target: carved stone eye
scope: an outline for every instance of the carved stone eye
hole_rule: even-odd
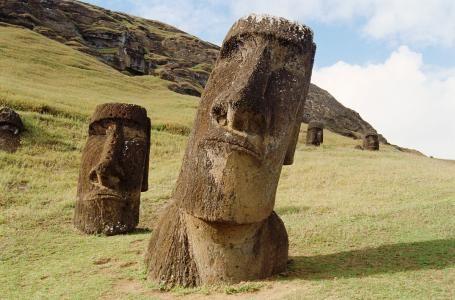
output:
[[[92,124],[89,128],[89,135],[99,136],[107,134],[106,133],[106,127],[105,127],[101,124]]]
[[[227,111],[223,106],[219,105],[215,105],[212,109],[212,116],[216,123],[220,125],[221,126],[226,126],[227,124]]]
[[[233,53],[235,53],[243,44],[244,43],[236,38],[232,38],[232,39],[225,43],[222,48],[221,51],[220,56],[222,59],[225,58],[231,57]]]

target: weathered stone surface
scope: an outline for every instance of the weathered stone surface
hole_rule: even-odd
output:
[[[379,150],[379,139],[378,135],[374,132],[367,132],[364,137],[363,140],[363,149],[366,150],[375,151]]]
[[[291,163],[301,122],[301,115],[309,85],[315,51],[311,29],[279,18],[250,16],[233,25],[224,41],[219,57],[205,89],[197,114],[194,128],[190,137],[175,191],[153,234],[147,251],[146,260],[149,278],[163,284],[190,286],[226,282],[230,283],[267,277],[285,270],[288,254],[288,238],[283,222],[273,211],[277,186],[283,164]]]
[[[8,152],[16,152],[20,145],[20,134],[24,129],[22,121],[19,115],[13,110],[7,107],[0,107],[0,150]]]
[[[310,121],[308,125],[306,139],[306,143],[307,145],[320,146],[323,142],[323,130],[324,126],[322,122],[314,121]]]
[[[151,125],[145,109],[137,105],[114,103],[98,105],[90,121],[88,140],[82,154],[82,160],[79,178],[74,221],[75,227],[84,232],[90,234],[102,233],[110,235],[128,232],[132,230],[137,226],[139,219],[140,193],[148,189],[148,174],[150,143],[150,133]]]
[[[158,75],[163,78],[169,75],[175,83],[172,88],[177,92],[200,96],[218,52],[218,47],[163,23],[144,19],[110,11],[88,4],[76,1],[62,0],[0,0],[0,22],[23,26],[76,49],[92,55],[119,70],[131,75]],[[181,88],[174,87],[183,84]]]

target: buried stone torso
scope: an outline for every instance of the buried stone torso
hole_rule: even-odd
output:
[[[162,284],[169,285],[195,286],[203,284],[231,283],[262,278],[285,271],[288,255],[288,237],[283,222],[274,212],[263,221],[250,224],[235,224],[208,222],[195,217],[186,213],[173,202],[164,212],[152,235],[146,257],[146,262],[148,266],[149,277]]]
[[[190,138],[171,204],[165,210],[152,235],[146,258],[149,278],[165,284],[190,286],[222,282],[236,282],[267,277],[285,269],[288,249],[288,239],[283,223],[273,211],[276,189],[283,164],[291,164],[300,126],[299,111],[303,106],[309,84],[315,48],[310,29],[282,19],[263,18],[259,19],[251,16],[237,22],[227,35],[199,106],[194,129]]]
[[[198,254],[193,257],[202,283],[211,284],[219,282],[235,282],[239,280],[252,280],[264,277],[264,274],[275,274],[285,271],[287,260],[288,243],[287,234],[283,223],[274,212],[266,219],[258,223],[235,225],[207,222],[184,213],[185,222],[192,251]]]

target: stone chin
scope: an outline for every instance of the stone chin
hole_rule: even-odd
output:
[[[76,202],[76,210],[84,214],[76,214],[75,219],[76,226],[81,230],[87,233],[113,235],[111,234],[125,233],[135,228],[138,223],[138,208],[140,204],[140,197],[130,198],[122,198],[102,195],[92,196],[88,195]],[[79,219],[81,215],[84,219]]]
[[[247,224],[259,222],[269,217],[273,210],[277,180],[276,174],[259,154],[253,154],[251,150],[241,148],[241,146],[220,142],[206,147],[198,148],[196,177],[200,178],[194,188],[200,191],[198,200],[203,205],[193,205],[188,211],[196,217],[203,220],[211,222],[237,224]]]

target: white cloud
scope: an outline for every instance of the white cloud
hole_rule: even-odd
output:
[[[455,47],[455,0],[438,0],[426,1],[404,0],[293,0],[270,1],[258,0],[247,1],[232,0],[233,11],[238,15],[247,13],[251,11],[273,13],[301,21],[310,20],[317,20],[325,22],[350,22],[357,18],[363,20],[362,25],[364,34],[377,39],[384,39],[399,43],[430,45],[440,45],[448,47]]]
[[[445,70],[442,77],[440,72],[436,72],[423,63],[422,56],[403,45],[394,51],[383,64],[351,65],[343,62],[339,62],[332,66],[314,70],[313,77],[313,82],[322,88],[326,89],[342,103],[358,112],[392,143],[422,151],[427,154],[437,157],[455,159],[455,125],[453,121],[455,110],[455,70]]]
[[[455,0],[433,0],[429,1],[401,0],[257,0],[233,0],[229,1],[213,0],[180,0],[170,1],[148,0],[130,0],[133,6],[132,13],[146,17],[167,22],[191,33],[219,43],[230,26],[237,19],[252,12],[259,13],[267,13],[305,22],[312,20],[330,23],[343,23],[360,22],[362,32],[370,37],[395,43],[401,43],[413,45],[432,45],[448,47],[455,47]]]
[[[415,43],[427,45],[441,45],[451,47],[455,46],[455,1],[451,0],[439,0],[425,1],[403,0],[398,1],[390,0],[384,0],[382,1],[374,1],[373,10],[367,15],[368,21],[364,28],[364,32],[375,38],[384,39],[392,39],[408,43]]]
[[[228,9],[223,9],[223,5],[214,0],[191,1],[187,0],[164,1],[154,0],[134,0],[135,6],[132,12],[136,15],[146,18],[160,21],[176,27],[184,31],[220,45],[223,38],[234,21]]]
[[[284,17],[302,22],[315,21],[330,23],[355,23],[365,35],[376,39],[385,40],[393,44],[404,44],[413,45],[455,47],[455,0],[300,0],[232,0],[228,1],[220,0],[175,0],[171,1],[153,0],[85,0],[92,3],[144,17],[165,22],[213,42],[220,43],[228,29],[237,18],[252,13],[266,13]]]

